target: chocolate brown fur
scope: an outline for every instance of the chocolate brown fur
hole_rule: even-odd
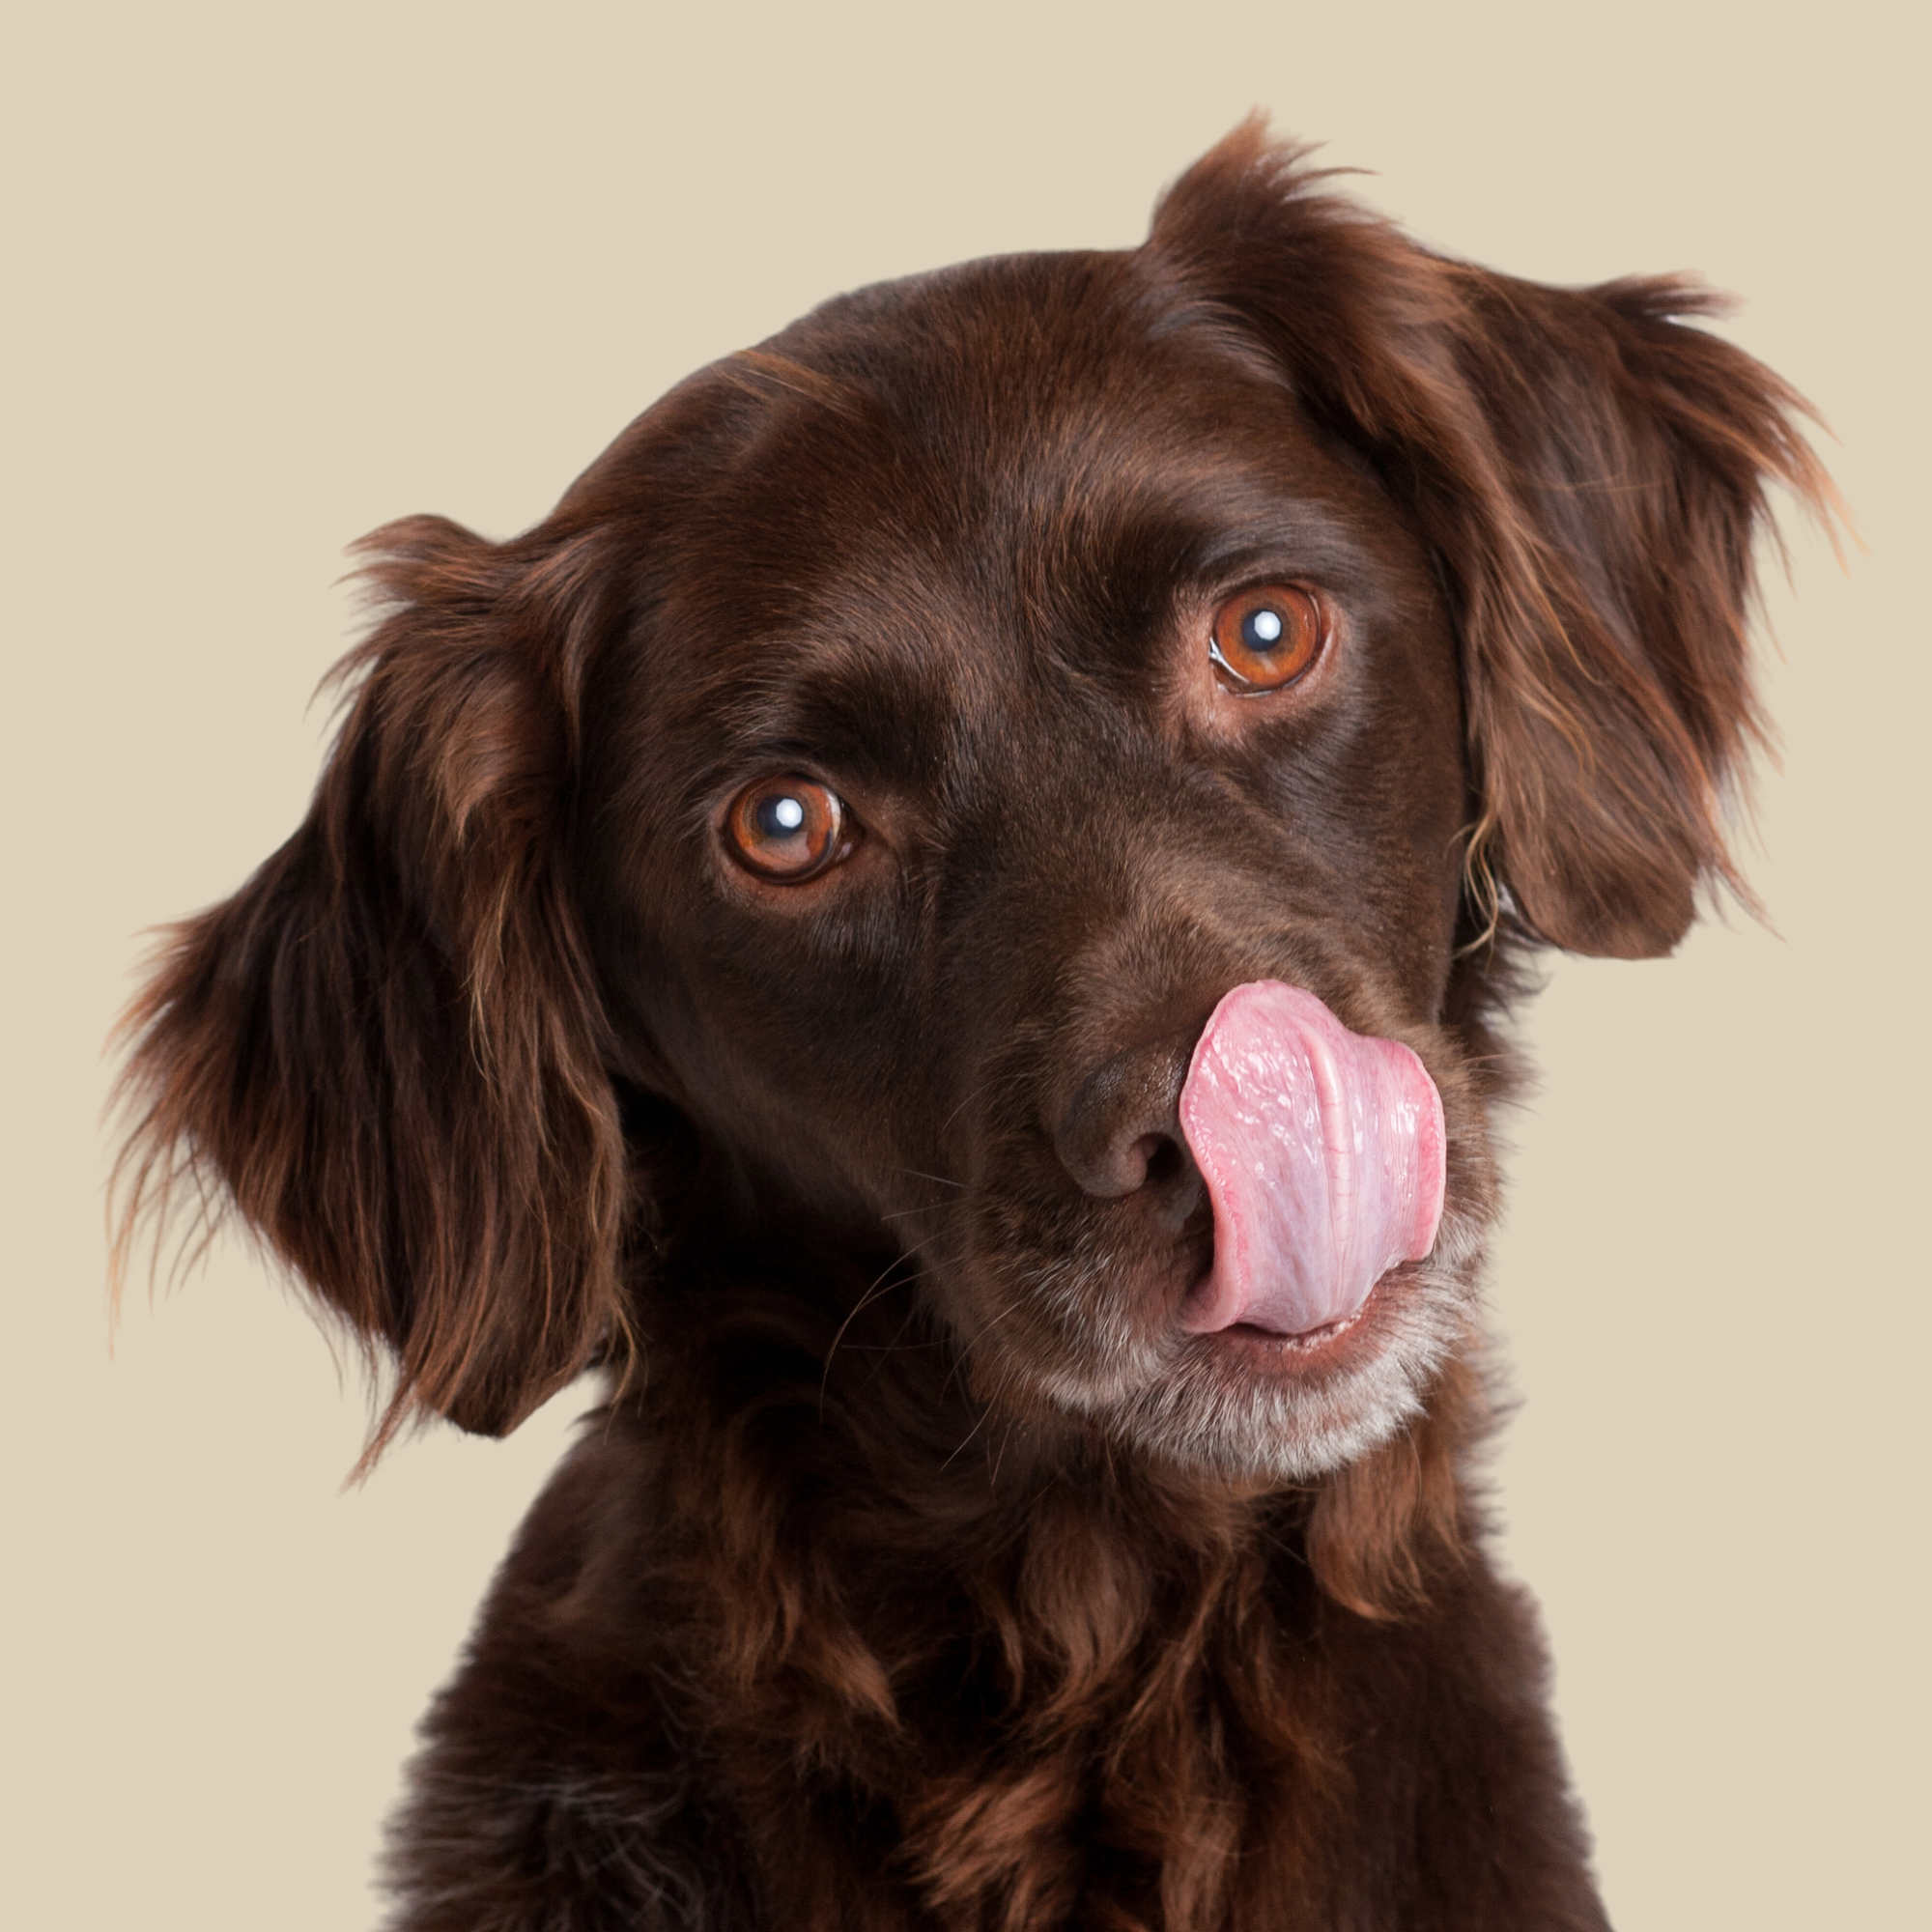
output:
[[[1632,957],[1669,952],[1707,882],[1731,882],[1721,811],[1754,729],[1745,620],[1766,481],[1827,500],[1789,389],[1692,319],[1711,299],[1675,281],[1544,289],[1424,253],[1246,127],[1181,179],[1139,251],[995,260],[847,297],[680,386],[629,429],[536,530],[498,546],[426,517],[368,540],[384,616],[345,668],[354,695],[308,821],[233,900],[182,925],[130,1020],[128,1211],[224,1201],[399,1373],[379,1446],[418,1412],[499,1433],[593,1364],[610,1394],[519,1537],[457,1679],[437,1704],[391,1859],[399,1926],[416,1932],[738,1928],[1585,1928],[1604,1924],[1548,1719],[1533,1612],[1489,1567],[1468,1463],[1487,1427],[1473,1307],[1496,1190],[1489,1120],[1507,1084],[1494,1025],[1536,944]],[[1171,1320],[1210,1241],[1172,1105],[1192,1041],[1228,987],[1264,978],[1310,987],[1351,1028],[1412,1045],[1445,1098],[1449,1199],[1435,1254],[1385,1278],[1355,1338],[1310,1362],[1248,1368]],[[1322,583],[1345,618],[1319,683],[1231,710],[1201,678],[1200,612],[1234,586],[1291,578]],[[721,855],[722,807],[761,773],[800,769],[837,786],[866,831],[851,860],[808,889],[757,884]],[[1122,1145],[1152,1148],[1141,1183],[1111,1194],[1083,1176]]]

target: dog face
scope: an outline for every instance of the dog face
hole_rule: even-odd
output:
[[[1729,876],[1717,812],[1752,721],[1742,624],[1764,477],[1823,489],[1776,378],[1672,318],[1702,299],[1675,283],[1552,292],[1432,258],[1341,202],[1247,128],[1177,185],[1140,251],[998,261],[849,297],[683,385],[628,430],[537,530],[502,546],[423,518],[371,539],[389,612],[347,668],[361,680],[309,821],[236,899],[185,926],[135,1017],[133,1204],[159,1203],[185,1170],[222,1188],[322,1296],[400,1361],[396,1419],[416,1404],[498,1431],[594,1355],[616,1356],[651,1325],[649,1266],[620,1258],[639,1228],[676,1250],[619,1121],[620,1088],[676,1119],[729,1182],[730,1210],[906,1264],[982,1402],[1245,1482],[1301,1479],[1349,1462],[1411,1415],[1464,1329],[1493,1186],[1484,1129],[1489,1035],[1515,952],[1541,939],[1609,954],[1668,951],[1704,878]],[[1219,1225],[1179,1111],[1202,1029],[1232,988],[1281,983],[1311,993],[1352,1034],[1412,1049],[1442,1100],[1447,1197],[1432,1246],[1382,1274],[1359,1311],[1303,1333],[1188,1320]]]
[[[591,683],[587,793],[604,803],[583,853],[597,962],[634,1080],[666,1094],[754,1178],[752,1191],[869,1238],[897,1228],[989,1401],[1085,1416],[1156,1453],[1275,1477],[1325,1468],[1404,1416],[1456,1329],[1467,1288],[1465,1241],[1385,1281],[1350,1333],[1298,1342],[1252,1328],[1190,1335],[1180,1307],[1212,1260],[1208,1204],[1176,1111],[1190,1054],[1214,1006],[1234,985],[1273,979],[1312,989],[1356,1032],[1409,1041],[1460,1103],[1456,1044],[1441,1029],[1470,806],[1454,637],[1430,554],[1367,468],[1321,431],[1257,348],[1163,301],[1128,260],[992,263],[832,306],[746,361],[702,376],[626,451],[624,489],[654,503],[639,616]],[[1288,609],[1290,656],[1242,653],[1238,618],[1270,594]],[[1458,1104],[1451,1142],[1479,1163],[1481,1121]],[[760,830],[760,807],[799,825]]]

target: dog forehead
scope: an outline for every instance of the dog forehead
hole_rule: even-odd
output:
[[[1198,551],[1265,536],[1297,493],[1334,503],[1350,493],[1347,469],[1311,427],[1278,365],[1233,322],[1131,271],[1131,256],[1008,257],[838,297],[778,335],[693,379],[711,397],[703,450],[679,452],[666,582],[684,617],[749,639],[781,632],[848,660],[856,632],[899,638],[919,665],[946,656],[949,625],[970,628],[975,655],[1086,595],[1103,602],[1160,558],[1180,569]]]
[[[773,402],[754,465],[766,476],[777,455],[788,470],[834,485],[813,493],[813,507],[840,512],[869,501],[876,523],[906,527],[917,518],[954,542],[990,535],[1015,545],[1071,498],[1103,501],[1141,468],[1228,457],[1264,426],[1273,433],[1301,420],[1283,368],[1239,324],[1211,305],[1150,277],[1136,254],[1048,254],[999,258],[875,287],[834,299],[724,368]]]
[[[1064,735],[1081,718],[1109,737],[1157,697],[1162,628],[1181,595],[1280,568],[1279,558],[1357,575],[1390,541],[1388,501],[1313,425],[1284,374],[1259,342],[1208,302],[1150,279],[1129,255],[1008,257],[839,297],[763,344],[701,372],[645,417],[652,588],[637,637],[643,671],[628,696],[679,750],[694,794],[730,781],[730,774],[793,758],[927,786],[942,768],[1000,767],[1041,732]]]

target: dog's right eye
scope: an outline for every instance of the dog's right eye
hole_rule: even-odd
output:
[[[818,875],[850,854],[855,842],[843,802],[825,786],[796,774],[764,779],[745,788],[732,803],[724,824],[724,838],[732,857],[746,869],[762,878],[786,884],[801,883]]]

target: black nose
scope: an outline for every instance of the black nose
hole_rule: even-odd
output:
[[[1183,1219],[1201,1191],[1200,1179],[1180,1127],[1177,1106],[1188,1065],[1189,1040],[1175,1038],[1124,1049],[1101,1063],[1082,1083],[1053,1132],[1054,1146],[1065,1168],[1086,1194],[1111,1200],[1148,1188]]]

